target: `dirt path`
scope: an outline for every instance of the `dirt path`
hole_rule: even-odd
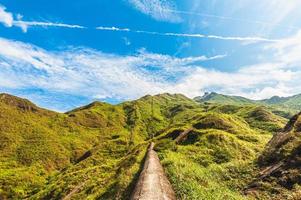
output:
[[[131,200],[176,200],[175,194],[170,183],[165,175],[164,170],[161,164],[157,154],[153,149],[155,143],[152,143],[149,148],[143,170],[140,175],[138,182],[134,191],[131,197]]]

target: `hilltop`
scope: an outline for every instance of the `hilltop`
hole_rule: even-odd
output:
[[[285,108],[290,109],[301,110],[301,94],[300,94],[289,97],[282,97],[276,96],[272,97],[269,99],[267,99],[259,101],[260,102],[267,105],[279,106]]]
[[[234,96],[219,94],[215,92],[210,92],[212,93],[206,93],[202,96],[198,97],[195,97],[194,100],[199,102],[216,103],[229,105],[233,104],[237,105],[241,105],[254,104],[255,102],[253,100],[238,96]]]
[[[216,92],[212,92],[210,93],[206,93],[202,96],[193,98],[196,101],[202,103],[224,104],[225,105],[261,105],[269,108],[272,112],[277,113],[288,119],[292,117],[293,115],[301,110],[301,94],[292,96],[290,97],[284,97],[274,96],[268,99],[260,100],[254,100],[239,96],[233,96],[215,93]]]
[[[155,147],[178,198],[197,199],[209,198],[220,199],[246,199],[241,190],[255,177],[257,168],[254,162],[262,154],[266,144],[272,137],[274,132],[278,132],[282,130],[288,120],[278,113],[263,105],[253,104],[228,105],[219,103],[203,104],[179,94],[170,94],[166,93],[153,96],[148,95],[134,101],[124,102],[116,105],[100,102],[94,102],[86,106],[80,107],[65,113],[59,113],[40,108],[28,100],[5,94],[0,95],[0,136],[3,141],[0,146],[0,199],[61,199],[69,195],[74,199],[126,199],[132,191],[141,170],[146,148],[150,141],[155,141]]]

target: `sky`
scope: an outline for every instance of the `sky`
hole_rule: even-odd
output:
[[[301,0],[193,0],[91,0],[87,1],[75,0],[25,0],[0,0],[0,93],[7,93],[26,98],[43,107],[62,112],[96,101],[103,101],[115,104],[124,101],[136,99],[147,94],[170,93],[181,93],[191,98],[202,95],[206,92],[216,92],[231,95],[238,95],[253,99],[263,99],[275,96],[289,96],[301,93]]]

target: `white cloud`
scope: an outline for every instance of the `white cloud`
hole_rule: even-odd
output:
[[[12,13],[6,11],[6,8],[4,7],[0,4],[0,23],[4,24],[5,26],[10,27],[13,25],[13,17]]]
[[[300,82],[299,78],[301,74],[301,71],[293,72],[289,70],[265,68],[264,63],[260,71],[258,66],[249,67],[245,67],[238,71],[234,72],[225,72],[213,70],[209,70],[199,67],[176,84],[169,86],[168,90],[175,92],[180,91],[191,97],[197,96],[206,91],[214,91],[234,95],[240,95],[254,99],[261,99],[270,97],[276,95],[287,96],[301,92],[301,88],[299,86]],[[274,89],[272,93],[270,88]],[[277,86],[282,85],[282,88]]]
[[[96,50],[81,48],[73,49],[57,52],[47,51],[38,47],[20,42],[0,38],[0,46],[5,46],[5,49],[0,49],[0,88],[21,89],[36,88],[48,91],[73,95],[83,96],[87,98],[100,98],[131,99],[139,97],[146,94],[155,94],[165,92],[178,93],[182,93],[190,97],[201,95],[203,92],[212,90],[228,94],[242,95],[248,97],[256,99],[266,98],[275,95],[287,96],[301,92],[300,82],[301,72],[301,68],[286,68],[285,63],[281,62],[267,63],[260,63],[256,65],[243,67],[236,71],[232,72],[226,72],[203,68],[200,64],[200,62],[212,59],[221,59],[226,55],[219,55],[211,57],[204,56],[181,58],[166,55],[151,53],[143,49],[133,55],[123,56],[111,54],[105,54]]]
[[[194,38],[203,38],[220,40],[224,40],[235,41],[244,42],[247,44],[258,42],[278,42],[281,40],[276,39],[272,39],[260,37],[249,37],[229,36],[211,35],[207,35],[198,33],[198,34],[177,33],[165,32],[146,31],[142,30],[132,30],[128,28],[109,27],[105,27],[101,26],[100,27],[96,27],[97,30],[106,31],[108,31],[129,32],[143,34],[154,35],[171,37],[175,37]]]
[[[32,21],[24,21],[22,20],[23,16],[19,14],[16,14],[16,18],[14,18],[13,14],[9,12],[6,11],[6,8],[1,5],[0,6],[0,23],[4,24],[6,27],[10,27],[14,26],[19,27],[21,28],[23,32],[27,32],[28,28],[31,27],[35,26],[48,27],[54,27],[73,28],[81,29],[85,28],[85,27],[78,25],[69,24],[61,23],[48,22]]]
[[[174,6],[173,1],[167,0],[129,0],[129,3],[133,5],[134,8],[145,14],[150,16],[155,19],[161,21],[175,22],[176,23],[181,21],[181,18],[175,13],[168,12],[168,10],[175,9],[175,4]]]
[[[265,47],[268,49],[272,49],[276,50],[276,59],[280,62],[282,62],[286,64],[286,66],[294,66],[299,65],[300,68],[301,66],[300,67],[301,59],[301,30],[297,32],[297,34],[287,38],[281,40],[273,44],[270,44]]]
[[[171,56],[151,53],[143,50],[134,55],[122,56],[106,54],[90,49],[71,49],[61,52],[50,52],[29,44],[0,38],[0,46],[5,46],[5,49],[0,49],[0,74],[1,78],[0,85],[3,88],[11,87],[17,89],[24,89],[33,87],[51,91],[68,93],[74,95],[82,95],[88,97],[111,97],[125,99],[134,98],[146,94],[152,94],[164,92],[169,84],[173,84],[167,78],[174,75],[175,79],[179,74],[183,75],[193,70],[191,65],[197,62],[201,62],[207,60],[224,58],[224,56],[207,57],[203,56],[198,57],[176,58]],[[11,84],[7,85],[7,82],[17,83],[15,86]]]

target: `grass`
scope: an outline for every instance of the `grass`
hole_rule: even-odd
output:
[[[170,141],[166,143],[167,148],[162,148],[163,144],[160,144],[161,148],[156,148],[159,152],[162,163],[179,199],[246,199],[252,199],[252,197],[243,196],[241,191],[252,179],[255,174],[255,165],[253,161],[263,149],[264,144],[271,136],[258,135],[263,143],[259,146],[254,143],[239,139],[233,134],[211,129],[200,133],[197,143],[186,145],[178,145],[170,149]]]
[[[179,199],[255,199],[255,197],[242,195],[242,191],[247,184],[251,182],[257,171],[255,160],[261,153],[272,135],[266,127],[266,122],[273,124],[276,126],[285,120],[281,117],[273,114],[265,110],[263,112],[268,116],[264,121],[256,111],[252,114],[254,110],[263,109],[254,106],[248,107],[244,106],[232,107],[225,111],[226,107],[217,105],[217,106],[207,108],[202,111],[198,108],[195,113],[193,110],[185,111],[174,117],[178,120],[170,125],[170,129],[157,138],[157,144],[155,148],[158,152],[168,176],[171,181]],[[179,133],[187,129],[189,126],[194,128],[186,139],[178,145],[173,142],[174,137],[172,133]],[[252,122],[257,121],[260,126],[254,127]]]
[[[179,199],[240,199],[247,199],[238,191],[242,188],[238,187],[245,184],[243,181],[235,182],[240,179],[243,172],[248,173],[248,168],[237,168],[237,166],[245,166],[249,167],[248,163],[237,163],[234,167],[227,164],[222,165],[218,164],[206,164],[197,162],[193,159],[188,159],[181,151],[184,149],[179,148],[178,152],[174,152],[168,151],[160,154],[162,161],[163,166],[164,166],[168,176],[173,185]],[[235,181],[233,181],[233,176],[236,176]],[[205,153],[199,157],[207,155]],[[200,159],[204,160],[207,158],[202,158]],[[236,170],[235,174],[232,173]],[[244,176],[244,180],[246,180]],[[198,153],[202,154],[201,152]]]
[[[256,169],[255,160],[261,154],[265,145],[272,136],[272,132],[283,127],[287,120],[280,115],[275,114],[268,108],[256,105],[242,105],[200,104],[182,95],[161,94],[154,96],[146,96],[138,100],[114,105],[98,102],[93,103],[66,113],[57,113],[39,108],[26,100],[7,95],[0,95],[0,136],[2,140],[0,144],[0,199],[61,199],[72,193],[72,199],[128,199],[135,184],[142,166],[148,142],[152,139],[156,142],[155,150],[159,152],[159,156],[172,183],[179,199],[243,199],[248,198],[240,192],[255,175]],[[175,136],[188,129],[193,129],[179,144],[174,143]]]

